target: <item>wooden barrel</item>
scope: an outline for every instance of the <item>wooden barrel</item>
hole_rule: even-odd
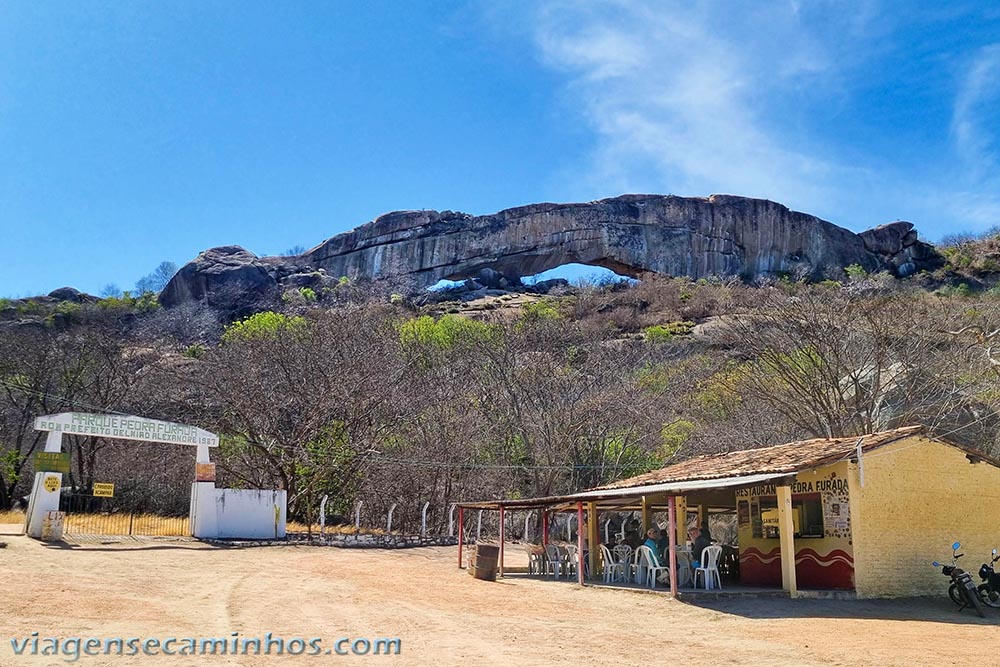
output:
[[[499,553],[499,546],[487,544],[476,544],[476,550],[475,567],[470,569],[470,572],[475,578],[487,581],[495,581],[497,572]]]

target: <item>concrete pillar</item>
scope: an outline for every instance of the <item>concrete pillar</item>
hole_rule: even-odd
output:
[[[42,538],[42,531],[45,518],[48,512],[59,510],[62,474],[50,472],[37,472],[34,479],[25,520],[25,531],[28,536],[38,539]],[[61,452],[62,431],[49,431],[44,448],[44,452]],[[46,489],[46,479],[50,480],[49,484],[52,491]]]
[[[190,516],[190,527],[193,536],[197,538],[215,538],[219,537],[218,516],[216,505],[216,488],[214,482],[193,482],[191,489]]]
[[[796,597],[797,591],[795,564],[794,527],[792,513],[791,491],[790,486],[778,486],[776,490],[779,516],[779,535],[781,559],[782,579],[783,589],[789,592],[792,597]]]

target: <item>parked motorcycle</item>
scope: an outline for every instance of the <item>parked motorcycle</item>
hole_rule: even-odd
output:
[[[952,544],[953,552],[952,565],[944,565],[936,561],[932,562],[934,567],[941,567],[944,575],[949,576],[952,582],[948,590],[949,598],[962,609],[966,607],[972,607],[980,617],[985,617],[979,592],[970,574],[957,566],[957,560],[965,555],[957,553],[961,545],[958,541]]]
[[[995,547],[992,551],[992,560],[988,564],[984,562],[979,571],[979,575],[983,582],[978,587],[981,600],[985,605],[996,608],[1000,608],[1000,574],[996,573],[993,566],[1000,558],[998,551]]]

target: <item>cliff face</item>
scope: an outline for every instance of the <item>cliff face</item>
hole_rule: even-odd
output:
[[[331,238],[296,258],[260,258],[237,246],[209,249],[180,270],[159,296],[167,307],[194,301],[237,311],[245,299],[290,287],[321,287],[342,277],[372,280],[389,279],[414,292],[444,279],[455,280],[492,275],[506,283],[572,262],[609,268],[622,275],[637,277],[649,273],[691,277],[734,276],[750,281],[763,276],[784,275],[807,279],[843,278],[845,267],[856,263],[868,271],[887,270],[901,276],[941,265],[941,258],[932,247],[919,241],[911,223],[895,222],[858,234],[771,201],[724,195],[696,198],[655,195],[629,195],[582,204],[535,204],[477,217],[448,211],[407,211],[386,214],[349,232]]]
[[[582,204],[534,204],[479,217],[453,212],[415,211],[389,213],[351,231],[331,238],[302,256],[311,265],[325,269],[328,275],[375,279],[391,277],[409,282],[415,289],[431,285],[442,279],[457,280],[473,277],[486,267],[512,278],[531,275],[569,263],[581,263],[609,268],[620,274],[636,277],[646,272],[697,278],[712,276],[739,276],[749,280],[765,275],[786,274],[817,279],[842,277],[844,267],[856,263],[870,271],[886,269],[899,273],[917,269],[912,254],[925,259],[927,253],[908,250],[917,242],[910,223],[903,234],[879,234],[884,243],[867,243],[864,237],[815,217],[794,211],[771,201],[722,195],[699,198],[652,195],[629,195]],[[890,252],[895,241],[897,256],[908,240],[906,261],[894,261],[895,255],[878,254],[883,250]]]

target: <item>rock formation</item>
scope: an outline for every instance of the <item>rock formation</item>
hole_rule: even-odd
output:
[[[749,280],[768,275],[791,275],[813,279],[840,278],[846,265],[858,264],[870,271],[913,269],[937,256],[930,247],[918,242],[910,223],[894,223],[859,235],[815,217],[794,211],[771,201],[723,195],[699,198],[653,195],[628,195],[584,204],[534,204],[479,217],[454,212],[413,211],[389,213],[351,231],[329,239],[303,255],[310,264],[324,268],[328,274],[370,279],[389,278],[410,281],[415,289],[434,284],[442,279],[459,280],[475,277],[483,269],[492,269],[513,280],[572,262],[605,267],[632,278],[648,272],[687,277],[736,276]]]
[[[764,276],[787,275],[815,280],[844,277],[844,268],[855,263],[868,271],[886,270],[901,276],[942,264],[934,248],[919,241],[911,223],[896,222],[858,234],[807,214],[792,211],[776,202],[725,195],[696,198],[656,195],[628,195],[582,204],[534,204],[482,216],[444,211],[409,211],[388,213],[349,232],[334,236],[296,258],[259,258],[236,245],[209,250],[181,269],[160,296],[165,306],[196,300],[226,307],[238,291],[257,294],[282,286],[299,286],[346,276],[352,279],[390,279],[413,292],[446,280],[475,279],[479,284],[518,285],[520,278],[573,262],[603,267],[634,278],[649,273],[691,277],[734,276],[750,281]]]

